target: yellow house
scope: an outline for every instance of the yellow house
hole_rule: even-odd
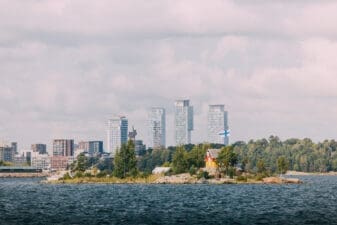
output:
[[[208,149],[206,153],[205,162],[206,166],[206,170],[213,170],[213,171],[217,169],[218,167],[216,160],[220,151],[222,151],[219,149]]]

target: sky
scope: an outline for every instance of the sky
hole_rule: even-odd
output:
[[[277,135],[282,139],[307,137],[317,141],[337,138],[337,1],[321,0],[211,0],[102,0],[98,1],[82,0],[0,0],[0,140],[18,142],[20,149],[29,148],[32,143],[45,143],[50,145],[53,138],[72,138],[76,140],[106,140],[106,124],[108,119],[116,115],[125,115],[138,131],[138,138],[147,140],[147,110],[153,106],[165,107],[167,111],[167,145],[173,145],[173,105],[175,99],[188,98],[194,107],[195,129],[192,134],[192,143],[205,142],[207,135],[207,112],[209,104],[224,104],[229,113],[229,124],[231,131],[231,142],[261,138]]]

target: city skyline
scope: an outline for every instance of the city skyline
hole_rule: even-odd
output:
[[[336,58],[337,46],[335,27],[337,2],[333,1],[306,1],[302,0],[286,1],[250,1],[214,0],[211,4],[198,0],[170,1],[169,5],[157,2],[111,1],[93,2],[85,1],[1,1],[0,24],[1,28],[0,43],[0,72],[2,80],[0,84],[0,139],[16,140],[21,148],[29,149],[31,143],[43,142],[49,144],[53,138],[64,138],[105,140],[105,121],[117,113],[126,114],[140,133],[147,133],[146,115],[148,107],[159,106],[167,109],[167,134],[174,131],[172,101],[181,97],[193,100],[195,123],[192,141],[199,142],[207,139],[207,122],[203,121],[208,112],[208,104],[225,103],[230,114],[231,141],[256,139],[276,135],[284,139],[292,137],[319,140],[336,138],[337,128],[337,105]],[[167,135],[166,145],[174,145],[174,140],[171,135]],[[149,21],[143,18],[157,18]]]

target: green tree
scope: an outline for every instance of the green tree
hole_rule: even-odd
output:
[[[257,163],[257,171],[258,173],[262,173],[266,172],[266,168],[265,163],[263,159],[260,159]]]
[[[233,151],[233,147],[231,146],[227,146],[222,148],[217,158],[217,162],[219,166],[220,172],[221,172],[225,171],[226,175],[229,175],[230,169],[232,169],[237,163],[238,159],[237,154]]]
[[[282,156],[278,158],[277,161],[277,166],[279,174],[285,174],[288,169],[288,163],[285,157],[283,156]]]
[[[186,172],[189,169],[188,164],[187,157],[187,153],[184,147],[182,146],[179,146],[173,156],[172,166],[173,172],[177,174]]]
[[[187,160],[189,165],[188,166],[189,168],[193,166],[196,168],[200,168],[205,167],[205,156],[206,152],[210,145],[204,144],[200,145],[195,145],[191,151],[187,153]]]
[[[133,176],[133,177],[137,176],[138,172],[137,167],[137,162],[136,158],[134,145],[133,141],[129,140],[127,144],[122,145],[120,150],[116,152],[114,160],[114,166],[113,175],[119,178],[124,178],[128,176]]]
[[[84,172],[87,168],[88,170],[88,158],[84,155],[86,154],[83,153],[79,154],[75,163],[75,165],[73,169],[75,171]]]

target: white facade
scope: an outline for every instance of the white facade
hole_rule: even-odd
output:
[[[189,100],[179,100],[175,101],[175,116],[174,120],[175,138],[176,145],[180,145],[189,144],[191,143],[191,132],[193,129],[193,107],[189,105]]]
[[[165,147],[166,145],[166,116],[165,109],[163,108],[154,107],[150,109],[149,114],[148,123],[149,121],[149,147],[156,148]]]
[[[128,120],[123,115],[122,117],[118,117],[111,119],[108,120],[107,139],[107,150],[114,158],[114,154],[115,156],[117,150],[120,149],[121,145],[125,143],[127,143],[128,137]]]
[[[208,142],[211,143],[215,143],[228,145],[229,141],[229,138],[223,135],[219,135],[219,133],[223,132],[227,130],[228,130],[228,113],[225,109],[224,105],[209,105],[208,120]]]
[[[51,166],[51,160],[49,155],[45,154],[39,154],[38,152],[34,152],[32,153],[31,162],[31,166],[36,168],[38,169],[49,170]]]

